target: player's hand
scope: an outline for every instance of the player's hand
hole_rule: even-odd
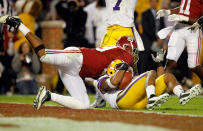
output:
[[[88,85],[96,87],[96,84],[94,84],[98,81],[90,77],[86,77],[84,81],[86,81],[84,82],[88,84]]]
[[[159,18],[167,15],[170,15],[171,13],[171,11],[170,10],[166,10],[162,9],[164,10],[159,10],[156,15],[156,18],[159,19],[161,19]]]
[[[193,25],[188,28],[188,30],[192,30],[190,31],[195,33],[200,27],[201,27],[196,21]]]
[[[126,62],[124,62],[117,64],[116,67],[117,70],[123,70],[127,71],[129,66]]]
[[[160,49],[157,53],[156,58],[152,53],[151,55],[154,62],[158,63],[163,61],[164,59],[164,55],[165,57],[166,50]]]
[[[189,17],[188,17],[181,15],[173,14],[168,16],[168,21],[187,21],[185,22],[189,21]]]

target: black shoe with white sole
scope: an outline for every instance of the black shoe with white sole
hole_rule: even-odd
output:
[[[37,110],[44,104],[44,102],[51,100],[51,94],[49,90],[46,90],[48,89],[44,86],[41,86],[38,91],[38,93],[34,101],[33,106],[34,109]]]
[[[168,101],[169,95],[168,93],[165,93],[159,96],[154,96],[149,98],[148,101],[147,105],[147,109],[151,110],[155,107],[157,106],[161,106],[161,104],[166,103],[164,102]]]
[[[184,93],[182,93],[179,99],[180,104],[184,105],[188,102],[193,98],[194,98],[200,94],[201,86],[202,85],[198,84],[194,86],[190,89]]]

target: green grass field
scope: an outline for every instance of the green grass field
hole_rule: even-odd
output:
[[[152,112],[169,113],[176,114],[193,115],[202,115],[203,117],[203,96],[198,96],[198,97],[193,99],[185,105],[184,106],[180,105],[177,97],[175,96],[171,96],[168,101],[161,106],[162,107],[157,107],[153,110],[152,111],[146,110],[139,110],[137,111],[148,112]],[[12,96],[0,95],[0,103],[17,103],[32,104],[35,96],[33,95],[14,95]],[[45,105],[51,105],[58,106],[58,105],[52,102],[46,102]],[[91,103],[94,101],[94,95],[89,95]],[[103,108],[98,108],[101,109],[111,109],[111,108],[107,103],[107,106]]]

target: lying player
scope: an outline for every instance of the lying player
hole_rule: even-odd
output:
[[[115,70],[115,73],[113,75],[107,72],[107,75],[105,75],[101,77],[97,80],[90,81],[90,79],[89,78],[88,84],[95,86],[97,91],[99,92],[100,96],[109,103],[112,108],[125,109],[141,109],[146,108],[151,109],[158,105],[160,105],[165,102],[166,102],[169,96],[168,94],[162,94],[168,90],[178,96],[180,104],[184,105],[185,104],[190,100],[195,97],[200,93],[200,85],[196,85],[192,88],[189,90],[185,92],[184,91],[181,86],[176,79],[171,73],[167,73],[160,75],[157,79],[156,75],[157,75],[155,71],[149,71],[142,74],[138,76],[133,78],[131,82],[123,89],[118,88],[120,85],[122,80],[126,76],[125,73],[128,69],[129,67],[127,63],[123,62],[119,63],[121,64],[114,65],[116,64],[110,64],[116,66],[112,67],[107,67]],[[159,68],[158,66],[158,72],[159,74],[163,73],[164,69],[161,65]],[[112,62],[115,62],[119,60],[116,60]]]
[[[42,41],[36,36],[22,23],[20,19],[12,16],[5,15],[0,17],[0,24],[7,24],[13,27],[17,30],[18,29],[24,34],[26,38],[30,43],[32,47],[40,58],[41,62],[53,65],[58,68],[60,76],[66,88],[72,97],[60,95],[54,93],[50,93],[44,86],[39,89],[38,93],[34,102],[34,109],[39,109],[43,103],[47,100],[51,100],[66,107],[76,109],[84,109],[89,108],[90,104],[85,85],[81,77],[92,77],[94,78],[99,76],[106,67],[110,64],[112,60],[121,59],[127,63],[132,66],[134,62],[134,58],[136,45],[135,41],[131,38],[127,37],[123,38],[129,43],[124,43],[122,47],[113,46],[111,47],[91,49],[85,48],[69,47],[63,50],[55,50],[45,49]]]

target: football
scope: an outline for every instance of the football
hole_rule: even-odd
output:
[[[131,82],[132,78],[132,73],[127,71],[127,73],[126,71],[122,80],[118,86],[119,89],[123,89],[124,88]]]

